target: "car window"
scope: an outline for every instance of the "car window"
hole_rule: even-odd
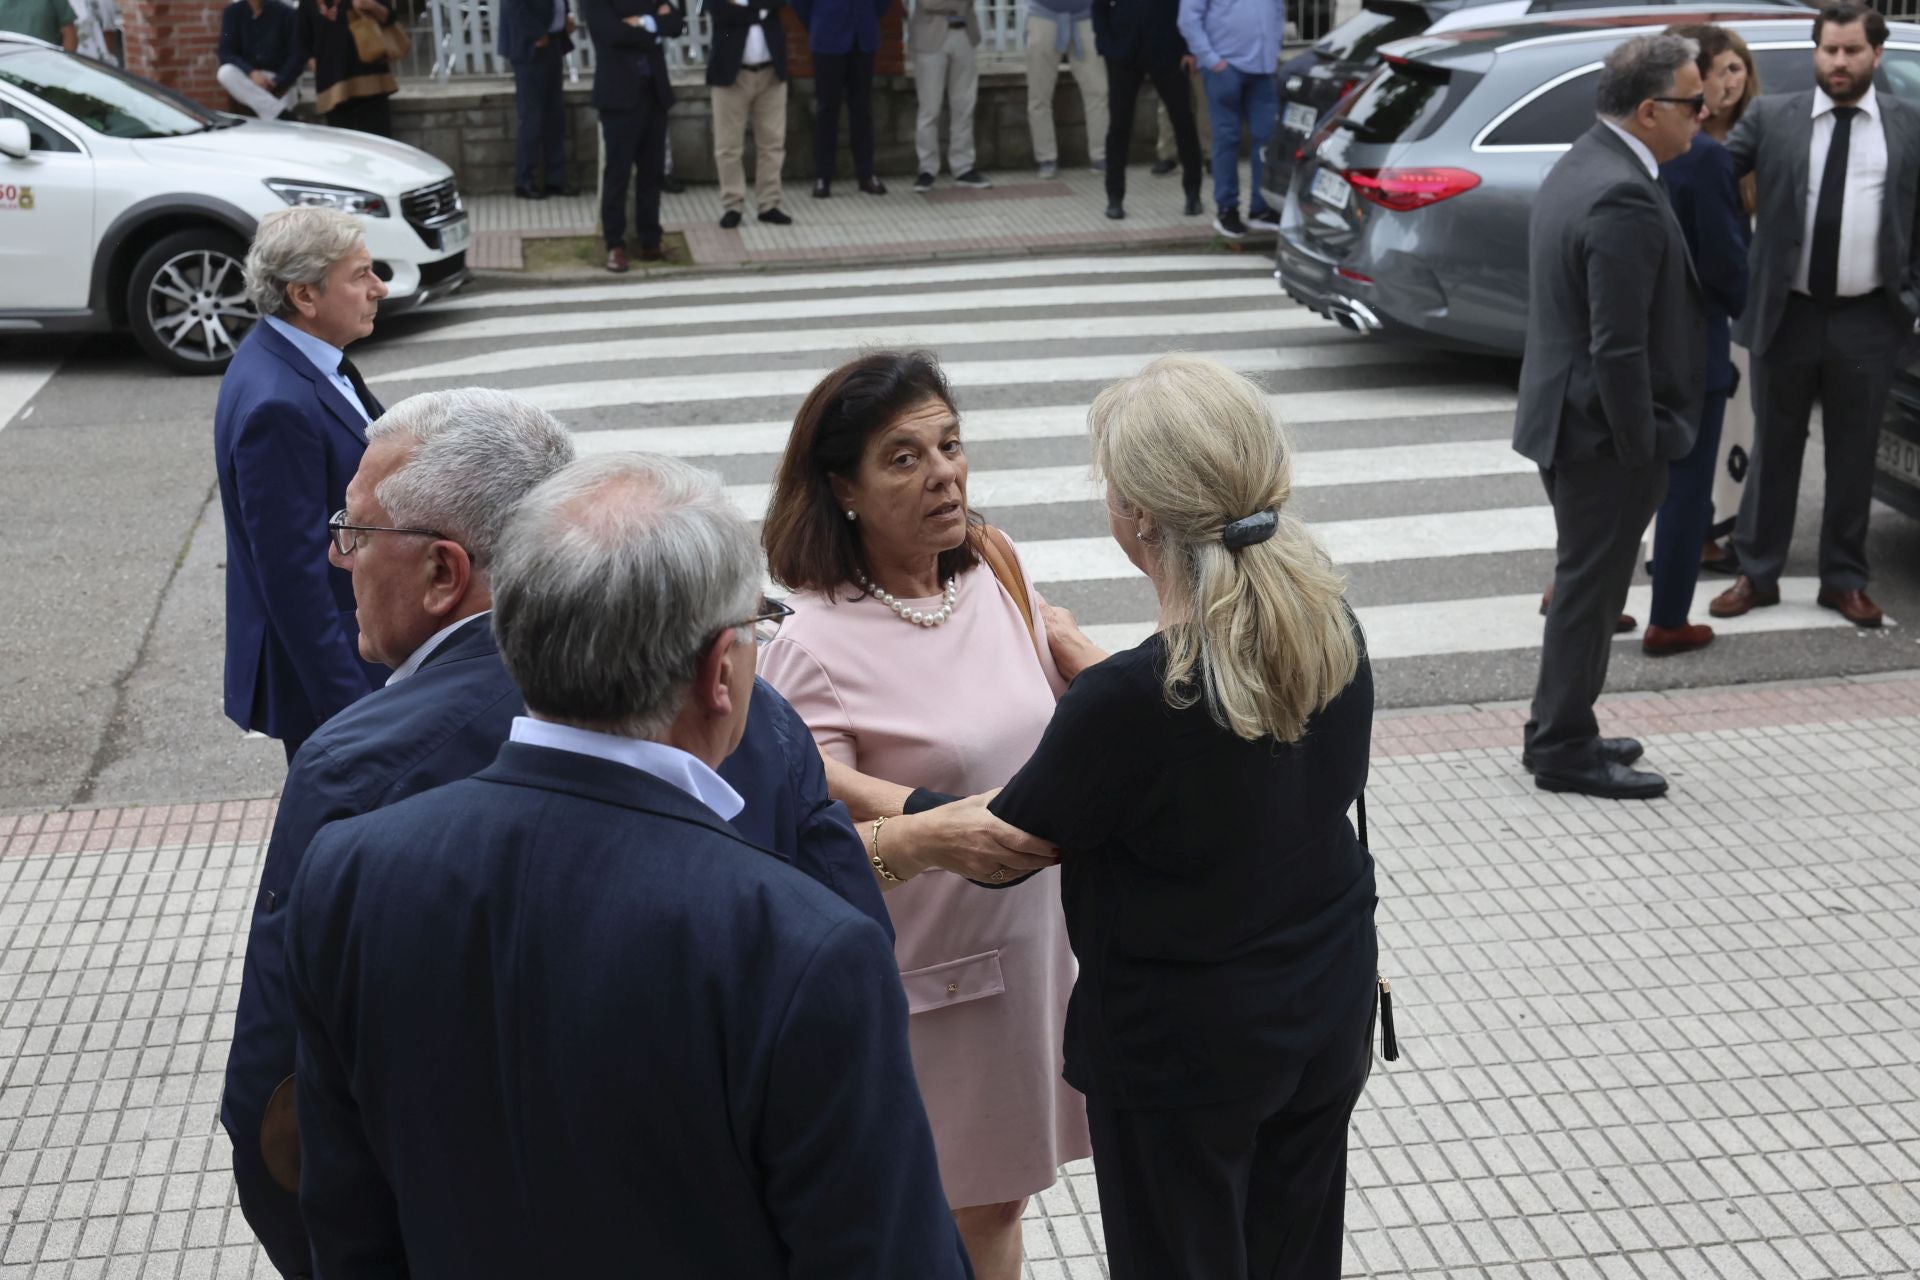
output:
[[[1793,47],[1758,49],[1752,50],[1761,94],[1791,93],[1807,90],[1814,86],[1812,47],[1807,44]]]
[[[1482,145],[1492,147],[1515,146],[1569,145],[1594,124],[1598,68],[1592,68],[1577,74],[1540,94],[1500,123],[1484,140]]]
[[[99,133],[121,138],[162,138],[202,132],[217,125],[219,120],[184,99],[158,90],[137,79],[93,61],[50,50],[36,49],[0,57],[0,82],[11,84],[69,115]]]
[[[1381,68],[1335,110],[1328,123],[1352,134],[1356,142],[1374,144],[1414,141],[1429,135],[1453,108],[1469,86],[1457,86],[1448,70],[1419,63],[1401,63]]]
[[[1314,46],[1315,51],[1330,60],[1357,61],[1370,59],[1380,47],[1395,40],[1421,34],[1430,25],[1431,17],[1416,5],[1396,5],[1386,12],[1365,9],[1335,29]]]
[[[77,152],[81,149],[64,135],[36,116],[0,98],[0,119],[18,119],[24,122],[28,127],[32,150],[44,152]]]
[[[1888,87],[1894,95],[1910,102],[1920,102],[1920,50],[1889,49],[1884,51],[1882,69]]]

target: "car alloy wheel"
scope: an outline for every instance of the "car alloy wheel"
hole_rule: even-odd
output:
[[[258,318],[246,294],[240,246],[231,237],[212,230],[193,230],[168,235],[149,249],[136,266],[129,285],[128,312],[137,339],[149,354],[176,371],[214,373],[224,371],[239,343]]]

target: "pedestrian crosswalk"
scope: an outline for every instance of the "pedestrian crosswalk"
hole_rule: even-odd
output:
[[[969,503],[1012,535],[1042,592],[1073,609],[1096,640],[1113,649],[1136,643],[1153,629],[1152,591],[1108,537],[1101,491],[1087,467],[1085,409],[1098,389],[1169,349],[1202,353],[1259,381],[1297,439],[1296,506],[1343,569],[1382,676],[1383,701],[1426,703],[1527,695],[1540,639],[1539,592],[1551,576],[1554,523],[1531,465],[1510,450],[1514,366],[1359,339],[1284,301],[1263,262],[1225,254],[1020,259],[863,270],[638,281],[473,295],[391,327],[361,362],[388,402],[413,391],[479,383],[523,394],[577,428],[584,452],[642,448],[691,458],[720,471],[738,508],[758,518],[798,403],[826,370],[863,348],[913,346],[937,351],[959,399],[971,460]],[[1743,661],[1777,665],[1778,644],[1845,643],[1852,628],[1813,603],[1813,581],[1783,581],[1784,605],[1717,626],[1727,643],[1683,662],[1713,664],[1713,684],[1738,680]],[[1617,687],[1659,675],[1624,636]],[[1694,607],[1699,620],[1717,580],[1706,579]],[[1646,616],[1644,583],[1628,609]]]

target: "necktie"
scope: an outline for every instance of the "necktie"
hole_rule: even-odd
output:
[[[337,371],[347,379],[352,386],[362,408],[370,420],[381,416],[383,410],[354,364],[349,358],[343,355]]]
[[[1852,122],[1859,113],[1858,107],[1835,107],[1832,112],[1834,123],[1814,215],[1807,290],[1815,300],[1832,302],[1837,294],[1838,260]]]

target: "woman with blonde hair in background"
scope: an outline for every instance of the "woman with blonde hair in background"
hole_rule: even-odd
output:
[[[1060,847],[1063,906],[1080,973],[1068,1008],[1065,1077],[1086,1095],[1112,1280],[1244,1280],[1250,1276],[1332,1280],[1340,1274],[1347,1124],[1369,1073],[1376,976],[1374,864],[1346,817],[1366,782],[1374,689],[1357,622],[1343,600],[1343,577],[1288,505],[1292,450],[1259,388],[1212,361],[1168,355],[1099,395],[1089,412],[1096,470],[1106,481],[1110,533],[1159,598],[1159,629],[1136,648],[1107,658],[1056,609],[1046,628],[1060,672],[1072,679],[1034,755],[988,805],[1000,819]]]

